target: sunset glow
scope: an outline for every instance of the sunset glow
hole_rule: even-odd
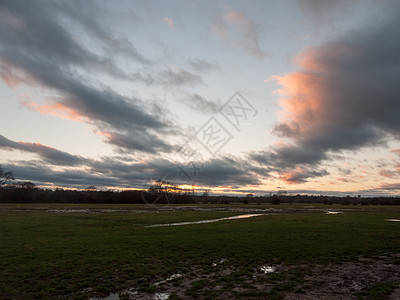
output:
[[[168,181],[182,189],[193,189],[199,194],[209,190],[211,194],[245,195],[249,193],[257,195],[287,191],[292,194],[367,195],[395,195],[400,191],[400,132],[399,69],[398,4],[387,1],[380,5],[373,1],[319,5],[311,10],[308,1],[221,2],[135,3],[112,4],[104,1],[85,3],[32,1],[26,8],[22,2],[0,4],[0,86],[2,110],[0,141],[0,166],[13,172],[17,181],[28,181],[42,187],[78,189],[94,186],[101,190],[147,189],[148,178]]]

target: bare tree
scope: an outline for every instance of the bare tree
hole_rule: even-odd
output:
[[[203,197],[208,197],[210,194],[210,189],[208,189],[203,192]]]
[[[153,193],[158,193],[156,194],[165,193],[178,193],[182,190],[173,183],[166,180],[160,179],[156,181],[148,188],[148,192]]]
[[[36,189],[36,185],[34,183],[30,182],[23,182],[19,183],[20,187],[26,189],[33,190],[31,189]]]
[[[11,171],[4,171],[4,170],[0,165],[0,187],[2,187],[7,184],[10,180],[14,180],[13,172]]]

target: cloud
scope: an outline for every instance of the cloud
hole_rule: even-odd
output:
[[[360,0],[341,0],[329,1],[309,0],[297,0],[297,3],[301,10],[309,16],[318,16],[330,14],[345,10],[343,7],[350,6],[359,1]]]
[[[396,172],[384,169],[382,169],[379,171],[379,175],[383,176],[384,177],[390,178],[397,177],[398,173],[397,175]]]
[[[173,28],[174,26],[174,20],[171,18],[165,17],[163,20],[163,22],[167,24],[170,28]]]
[[[251,158],[260,163],[268,164],[277,170],[283,172],[282,179],[286,180],[294,178],[294,181],[304,182],[307,178],[326,175],[326,172],[298,172],[297,170],[316,168],[324,161],[329,160],[332,154],[347,150],[357,151],[362,148],[381,146],[385,145],[387,140],[394,139],[398,140],[400,136],[400,103],[399,99],[400,89],[398,82],[400,75],[400,40],[396,29],[400,26],[400,20],[397,16],[384,21],[380,24],[374,24],[322,45],[306,49],[296,58],[301,70],[275,77],[281,87],[279,91],[281,108],[280,119],[273,132],[282,139],[281,143],[264,151],[251,153]],[[301,174],[300,181],[297,177]]]
[[[374,0],[370,1],[350,0],[319,1],[317,0],[295,0],[300,12],[301,11],[304,17],[302,24],[308,24],[312,26],[311,29],[314,33],[325,34],[324,30],[333,31],[340,30],[340,27],[347,23],[351,23],[354,19],[354,16],[360,17],[366,12],[372,12],[380,14],[385,13],[385,9],[381,10],[385,6],[385,2],[390,2],[385,0],[379,2],[379,6],[378,8]]]
[[[245,162],[239,159],[235,159],[224,157],[211,159],[206,162],[201,162],[201,167],[193,178],[188,178],[183,174],[178,166],[173,164],[168,160],[158,157],[154,157],[146,160],[130,162],[113,157],[107,157],[100,160],[87,160],[83,168],[70,167],[61,169],[54,169],[50,166],[38,161],[16,161],[2,165],[6,170],[12,170],[17,180],[33,181],[38,185],[51,185],[64,187],[83,188],[92,185],[99,187],[130,188],[142,188],[150,175],[154,180],[165,178],[177,185],[183,184],[190,185],[193,183],[197,186],[222,187],[234,189],[241,188],[247,184],[255,185],[260,183],[258,177],[246,170]],[[191,175],[192,170],[190,166],[185,166],[185,170]]]
[[[378,190],[382,190],[391,191],[396,190],[396,191],[400,190],[400,183],[392,183],[390,184],[383,184],[377,187],[376,189]]]
[[[73,1],[63,2],[58,2],[46,3],[45,8],[42,4],[41,9],[48,10],[56,16],[56,19],[61,18],[69,24],[67,25],[79,25],[82,30],[87,33],[88,37],[96,41],[100,42],[108,57],[113,57],[117,54],[136,62],[140,64],[148,65],[153,63],[150,59],[146,57],[137,50],[128,39],[118,36],[107,28],[105,19],[107,15],[109,16],[113,14],[113,12],[109,10],[105,13],[104,9],[97,5],[96,1],[87,1],[83,4],[78,1],[74,0]],[[130,17],[135,18],[136,16],[130,12]],[[36,13],[41,14],[40,9]],[[97,20],[102,20],[102,22],[98,22]],[[111,17],[119,17],[115,15]]]
[[[4,164],[5,168],[12,170],[16,179],[19,180],[24,180],[33,182],[38,185],[56,186],[63,187],[85,188],[91,185],[108,187],[109,186],[123,186],[119,181],[119,179],[108,176],[104,176],[103,174],[94,174],[81,169],[73,169],[55,170],[41,163],[33,161],[21,161],[10,164]]]
[[[0,135],[0,149],[11,150],[17,150],[34,153],[40,156],[43,160],[47,162],[56,165],[60,165],[71,166],[82,165],[88,161],[82,157],[73,155],[48,146],[37,143],[16,142],[6,138],[2,135]]]
[[[244,13],[237,12],[230,7],[225,5],[225,7],[223,15],[217,18],[213,25],[213,29],[216,35],[226,42],[230,44],[231,43],[238,45],[246,51],[258,58],[263,58],[266,54],[261,48],[259,44],[259,34],[255,24],[254,23],[251,18],[247,17]]]
[[[242,187],[249,184],[253,184],[255,185],[260,183],[258,175],[250,171],[250,165],[245,161],[239,158],[231,156],[222,156],[220,157],[210,159],[202,163],[202,167],[195,178],[195,183],[198,185],[217,187],[218,186],[235,188]]]
[[[142,152],[151,153],[155,154],[162,152],[170,152],[176,149],[171,145],[167,142],[158,137],[157,135],[144,130],[143,132],[139,131],[135,131],[134,133],[129,133],[107,132],[102,134],[106,137],[105,142],[115,145],[123,149],[130,150],[138,150]]]
[[[85,120],[85,115],[81,114],[79,111],[75,110],[64,104],[59,102],[48,104],[40,104],[35,102],[25,101],[22,104],[32,110],[36,111],[42,114],[47,114],[73,121],[80,121]]]
[[[149,136],[141,137],[134,137],[124,136],[107,133],[101,133],[109,139],[115,139],[111,142],[125,149],[140,149],[144,153],[154,154],[131,157],[125,155],[118,157],[103,157],[99,159],[90,159],[68,153],[39,143],[21,142],[15,142],[0,135],[0,149],[11,151],[16,150],[37,154],[42,160],[18,161],[10,161],[6,164],[6,169],[12,170],[18,180],[34,181],[38,185],[54,184],[56,186],[83,188],[89,185],[113,187],[136,188],[141,188],[147,177],[151,176],[155,179],[166,178],[176,184],[194,184],[200,186],[208,186],[215,187],[220,186],[238,188],[248,184],[258,185],[260,176],[257,170],[252,167],[248,162],[233,156],[223,156],[202,161],[198,161],[182,165],[178,165],[152,151],[153,149],[158,147],[159,151],[170,151],[169,146],[161,141],[145,140]],[[139,140],[143,144],[136,144]]]
[[[189,65],[194,69],[199,72],[205,72],[217,69],[219,68],[219,66],[218,64],[209,62],[205,60],[199,59],[190,59],[192,60],[188,60]]]
[[[200,95],[195,93],[191,93],[193,94],[187,94],[182,98],[179,99],[179,101],[188,107],[194,110],[195,111],[204,113],[208,114],[212,114],[216,113],[221,106],[220,99],[216,102],[211,101],[206,99]]]
[[[123,96],[113,90],[94,81],[90,75],[94,72],[101,72],[114,78],[130,80],[139,74],[127,74],[116,65],[112,55],[103,55],[89,51],[84,43],[85,39],[76,39],[66,22],[77,22],[93,38],[101,42],[107,53],[127,55],[142,65],[150,63],[126,40],[114,37],[95,20],[97,19],[88,12],[92,9],[80,3],[78,10],[76,5],[62,4],[58,2],[42,6],[38,1],[27,6],[13,1],[4,1],[0,7],[0,38],[2,42],[0,46],[0,76],[11,86],[21,82],[35,88],[39,85],[58,95],[48,103],[24,102],[25,106],[42,113],[50,114],[69,119],[88,122],[102,131],[113,132],[115,136],[125,135],[142,137],[146,141],[157,141],[157,134],[150,132],[157,130],[158,134],[173,134],[170,121],[164,119],[165,112],[161,114],[162,109],[155,104],[148,104],[138,98]],[[201,82],[200,77],[185,70],[167,68],[156,80],[145,76],[141,78],[145,83],[173,84],[180,85]],[[128,149],[142,151],[144,142],[137,141],[135,149],[134,143],[130,143]],[[118,138],[108,140],[117,142],[117,146],[124,147],[125,143],[121,143]],[[156,144],[154,150],[159,149],[159,144]],[[145,149],[151,148],[151,143]]]
[[[181,165],[177,165],[166,159],[161,157],[153,157],[137,162],[128,163],[114,159],[104,159],[100,161],[92,162],[91,167],[93,172],[100,172],[116,178],[120,178],[121,182],[126,182],[131,184],[135,182],[143,183],[149,175],[156,180],[164,177],[177,184],[194,184],[198,186],[207,186],[214,187],[221,186],[237,188],[247,184],[259,184],[259,177],[250,170],[250,165],[245,161],[236,157],[223,156],[218,158],[214,158],[204,161],[193,162],[189,164]]]
[[[161,75],[160,81],[164,83],[166,85],[176,85],[199,84],[203,83],[202,78],[198,75],[181,68],[177,68],[173,69],[172,68],[168,68],[162,72]]]
[[[400,155],[400,149],[393,149],[390,151],[398,155],[399,157]]]
[[[328,175],[328,172],[325,170],[319,171],[306,169],[304,168],[298,167],[294,169],[293,169],[288,172],[284,172],[280,174],[280,179],[290,184],[298,184],[306,182],[308,178],[319,177]]]

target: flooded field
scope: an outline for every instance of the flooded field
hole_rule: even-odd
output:
[[[400,279],[400,208],[379,206],[301,205],[82,205],[41,204],[30,205],[5,204],[0,206],[0,299],[58,298],[63,299],[216,299],[338,299],[398,299]]]
[[[259,216],[268,215],[266,214],[243,214],[245,215],[240,215],[222,218],[217,219],[199,220],[201,221],[185,222],[171,223],[161,224],[157,224],[146,226],[149,227],[153,227],[172,226],[181,226],[186,225],[201,224],[212,223],[221,221],[228,220],[245,219]]]
[[[305,213],[323,213],[329,215],[334,215],[349,212],[357,212],[372,211],[376,208],[371,207],[348,207],[336,205],[334,209],[328,208],[326,206],[318,205],[260,205],[255,206],[247,205],[157,205],[100,205],[80,204],[74,205],[70,204],[65,207],[59,204],[39,205],[4,204],[0,206],[0,212],[43,212],[53,214],[116,214],[114,213],[129,214],[156,213],[171,212],[185,212],[189,211],[198,212],[225,212],[241,214],[244,216],[239,217],[239,214],[231,219],[252,217],[261,215],[282,214]]]

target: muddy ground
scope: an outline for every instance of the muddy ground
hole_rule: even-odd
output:
[[[305,264],[299,265],[267,264],[254,268],[240,268],[229,265],[229,259],[223,259],[212,262],[210,268],[198,267],[193,267],[189,270],[172,274],[167,278],[162,278],[152,283],[146,283],[140,288],[132,288],[112,294],[105,298],[95,298],[108,300],[117,299],[288,299],[386,299],[400,300],[400,255],[385,255],[372,258],[360,258],[355,262],[346,262],[338,264],[315,265]]]

